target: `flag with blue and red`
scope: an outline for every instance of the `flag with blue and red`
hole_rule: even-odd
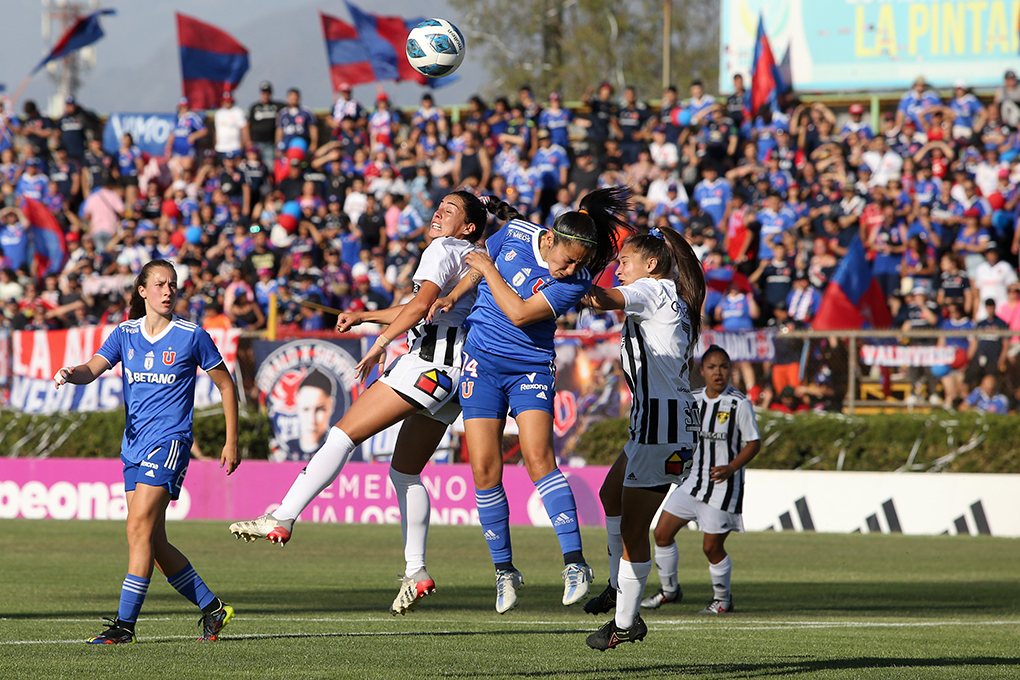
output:
[[[751,110],[752,116],[756,116],[760,106],[768,103],[774,112],[779,107],[778,100],[779,96],[787,91],[787,86],[781,74],[780,68],[775,59],[765,30],[763,18],[760,14],[751,73]]]
[[[369,55],[364,47],[354,26],[332,16],[320,12],[333,91],[339,91],[342,84],[353,85],[374,82],[376,78]]]
[[[405,57],[407,35],[423,18],[406,19],[394,16],[386,17],[365,12],[347,0],[346,5],[351,16],[360,41],[371,65],[375,80],[407,80],[425,84],[430,80],[414,69]]]
[[[100,23],[100,16],[115,14],[115,10],[107,9],[97,11],[77,19],[73,25],[64,33],[51,50],[49,54],[32,70],[33,75],[49,62],[58,59],[65,57],[78,50],[96,42],[104,36]]]
[[[223,94],[234,91],[249,68],[248,50],[229,34],[216,27],[185,15],[176,13],[181,64],[183,95],[188,98],[192,109],[212,109],[218,107]]]
[[[32,238],[38,270],[47,274],[55,274],[61,271],[67,259],[68,254],[63,230],[52,213],[40,202],[33,199],[25,198],[22,202],[21,209],[30,225],[30,230]]]
[[[825,290],[820,307],[811,324],[813,330],[841,330],[865,328],[888,328],[892,322],[890,311],[878,280],[874,277],[859,236],[855,236]]]

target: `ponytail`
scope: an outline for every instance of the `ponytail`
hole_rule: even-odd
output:
[[[144,265],[135,280],[130,301],[129,319],[138,319],[146,316],[145,300],[139,293],[138,288],[148,286],[149,278],[153,270],[158,267],[163,267],[167,269],[176,277],[176,271],[172,263],[166,260],[159,259],[155,259]]]
[[[524,219],[524,217],[518,210],[507,203],[495,197],[485,197],[488,199],[484,201],[484,206],[488,213],[493,215],[501,222],[508,222],[517,219]]]
[[[630,208],[631,190],[625,186],[614,186],[590,192],[581,200],[579,210],[562,213],[555,220],[552,229],[554,236],[553,245],[568,240],[577,241],[593,252],[586,267],[593,277],[597,277],[617,255],[619,247],[617,232],[621,229],[633,231],[626,219],[626,215]]]
[[[688,242],[671,227],[653,228],[650,232],[633,236],[627,239],[625,245],[632,247],[645,259],[655,258],[658,264],[651,273],[661,278],[671,278],[675,284],[678,297],[687,305],[692,328],[691,343],[696,343],[701,331],[701,311],[706,295],[706,284],[702,265]]]

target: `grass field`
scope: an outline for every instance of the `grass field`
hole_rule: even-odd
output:
[[[114,614],[127,560],[123,522],[0,521],[0,678],[354,678],[752,678],[857,679],[1020,678],[1020,541],[994,538],[766,533],[732,536],[735,613],[720,619],[696,614],[712,597],[699,536],[686,530],[679,535],[684,603],[645,614],[650,633],[644,642],[601,653],[585,647],[584,637],[607,619],[562,607],[558,547],[551,529],[514,528],[515,562],[527,580],[518,609],[502,617],[494,612],[493,571],[477,527],[434,527],[430,536],[430,571],[440,589],[409,616],[393,618],[387,613],[402,565],[399,526],[301,525],[288,548],[234,541],[222,522],[173,523],[169,532],[216,593],[234,605],[238,614],[218,643],[196,643],[198,612],[159,578],[154,578],[138,627],[139,645],[87,646],[80,641],[101,630],[100,617]],[[584,539],[600,593],[606,578],[603,532],[586,529]]]

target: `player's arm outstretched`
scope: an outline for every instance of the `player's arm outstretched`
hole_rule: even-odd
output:
[[[446,296],[437,298],[430,307],[425,321],[430,322],[436,315],[444,313],[450,310],[459,300],[478,286],[485,276],[476,269],[471,269],[461,280],[453,290]]]
[[[591,290],[583,299],[583,303],[592,308],[604,311],[617,310],[621,310],[625,308],[627,303],[623,294],[618,288],[604,288],[597,286],[592,286]]]
[[[71,367],[64,367],[59,370],[54,377],[55,385],[56,389],[67,383],[79,385],[85,385],[89,384],[110,368],[109,362],[103,357],[97,354],[90,359],[87,363]]]
[[[225,430],[226,440],[220,456],[220,468],[226,467],[228,476],[238,467],[240,460],[237,444],[238,438],[238,403],[235,382],[223,362],[206,372],[220,392],[225,420]]]

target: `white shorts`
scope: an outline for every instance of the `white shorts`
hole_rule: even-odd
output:
[[[724,534],[731,531],[744,532],[741,514],[723,511],[695,498],[678,487],[666,500],[662,511],[685,520],[696,521],[700,530],[707,534]]]
[[[392,362],[379,380],[415,404],[421,406],[420,414],[448,425],[456,420],[461,410],[457,397],[460,378],[460,368],[425,361],[417,354],[410,353],[402,355]]]
[[[649,488],[672,484],[680,484],[689,473],[693,456],[694,444],[687,445],[679,444],[659,444],[655,445],[641,444],[629,439],[623,450],[628,459],[624,483],[624,487]]]

